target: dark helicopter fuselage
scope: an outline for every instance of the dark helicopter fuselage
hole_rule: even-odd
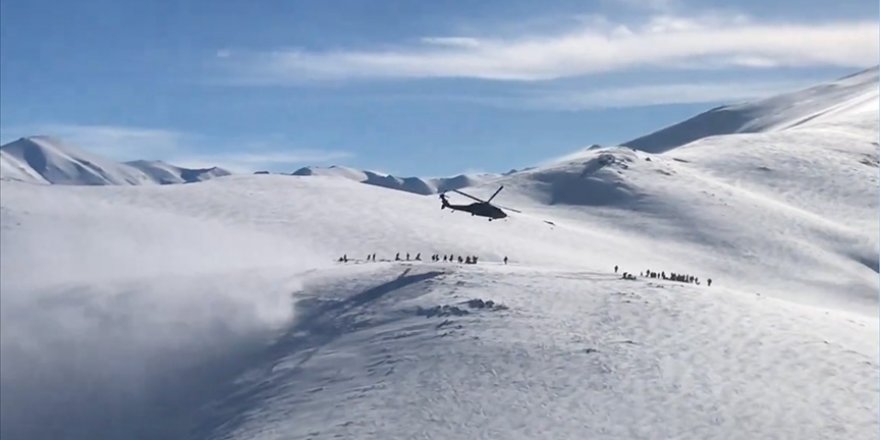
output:
[[[478,216],[486,217],[490,219],[499,219],[507,217],[507,214],[499,208],[486,202],[479,202],[466,205],[458,205],[450,204],[446,201],[445,197],[441,197],[442,203],[443,201],[441,208],[448,208],[454,210],[469,212],[473,215]]]

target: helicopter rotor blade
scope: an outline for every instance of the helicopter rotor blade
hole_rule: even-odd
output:
[[[505,186],[501,185],[493,194],[487,201],[487,203],[491,203],[491,202],[495,197],[503,188]]]
[[[470,195],[459,190],[455,189],[452,190],[452,191],[472,199],[479,202],[483,203],[487,203],[487,202],[476,197]]]
[[[500,205],[495,204],[494,206],[495,206],[504,210],[519,213],[520,213],[521,215],[522,211],[515,209],[507,207]]]

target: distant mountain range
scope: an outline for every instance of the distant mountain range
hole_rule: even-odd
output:
[[[425,195],[434,194],[477,185],[494,180],[502,176],[501,174],[486,173],[478,174],[462,174],[451,177],[431,178],[409,177],[401,177],[369,171],[357,170],[351,168],[338,166],[328,167],[302,167],[291,174],[297,176],[330,176],[346,178],[368,184]]]
[[[0,178],[43,184],[76,185],[127,185],[192,183],[232,174],[227,170],[216,167],[201,169],[193,169],[176,166],[162,161],[139,160],[121,163],[84,151],[61,140],[46,136],[33,136],[23,138],[0,147]],[[500,174],[466,174],[445,178],[398,177],[371,171],[362,171],[340,166],[324,167],[305,167],[292,172],[292,176],[328,176],[346,178],[373,185],[425,195],[476,185],[498,178]]]
[[[66,144],[60,140],[44,136],[33,136],[20,139],[0,147],[0,177],[10,179],[34,183],[69,185],[118,185],[173,184],[197,182],[231,174],[229,171],[216,167],[201,169],[192,169],[179,167],[160,161],[148,161],[142,160],[120,163],[95,155]]]
[[[876,106],[878,83],[878,66],[852,75],[805,89],[750,102],[718,107],[681,122],[626,142],[621,145],[649,153],[658,154],[704,139],[722,135],[754,133],[770,133],[807,126],[832,125],[843,116],[847,122],[847,130],[871,130]],[[34,183],[72,185],[118,185],[173,184],[197,182],[232,174],[221,168],[189,169],[158,161],[140,160],[120,163],[83,151],[60,140],[45,136],[31,136],[0,146],[0,178]],[[467,174],[438,178],[404,177],[340,166],[321,167],[309,166],[293,171],[292,176],[325,176],[349,179],[372,185],[425,195],[480,185],[507,177],[518,172]],[[582,154],[603,147],[596,145],[566,157],[575,160]],[[867,114],[864,119],[855,114]],[[261,170],[255,174],[269,174]]]

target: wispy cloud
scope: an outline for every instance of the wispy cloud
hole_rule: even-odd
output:
[[[532,93],[520,100],[524,107],[557,110],[576,110],[606,108],[616,108],[671,104],[721,102],[727,103],[762,98],[808,86],[815,83],[804,81],[737,81],[728,82],[669,83],[616,87],[592,90],[557,90]]]
[[[606,3],[618,4],[625,7],[638,10],[658,11],[667,12],[674,10],[682,6],[682,2],[679,0],[603,0]]]
[[[479,46],[480,42],[478,39],[466,37],[422,37],[421,42],[428,45],[432,45],[449,47],[460,48],[475,48]]]
[[[730,104],[742,101],[765,98],[781,93],[792,92],[830,79],[826,77],[806,77],[789,80],[755,79],[729,80],[703,80],[688,82],[652,81],[649,77],[636,84],[627,84],[599,87],[589,84],[566,84],[535,82],[524,84],[512,90],[499,90],[482,93],[430,93],[426,92],[412,93],[384,93],[371,98],[386,101],[424,101],[465,103],[501,109],[567,111],[637,107],[671,104],[725,103]]]
[[[612,22],[602,17],[593,17],[586,23],[552,35],[532,35],[510,38],[426,37],[417,44],[394,49],[313,51],[295,49],[264,52],[229,52],[226,57],[219,60],[239,82],[254,84],[286,84],[312,80],[374,78],[474,78],[500,80],[534,81],[643,68],[699,69],[725,67],[830,66],[865,67],[877,63],[880,37],[878,21],[856,21],[810,24],[757,22],[742,14],[711,13],[697,16],[655,15],[635,26]]]
[[[218,139],[199,134],[171,130],[122,126],[64,124],[51,123],[3,128],[2,135],[18,137],[40,135],[50,136],[86,151],[118,161],[127,161],[140,159],[161,160],[179,166],[200,168],[218,166],[234,172],[251,172],[260,170],[287,171],[292,167],[313,164],[322,164],[330,161],[351,158],[353,154],[342,151],[290,147],[295,144],[280,136],[266,136],[255,138]],[[3,138],[3,142],[14,140]]]

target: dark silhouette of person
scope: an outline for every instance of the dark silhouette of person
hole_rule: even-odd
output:
[[[343,262],[347,262],[348,261],[347,256],[345,253],[343,256]]]
[[[465,263],[468,264],[472,264],[472,260],[470,256],[466,256]]]
[[[395,261],[400,261],[400,254],[398,253],[396,253],[395,257]]]
[[[443,261],[445,262],[449,261],[448,260],[446,255],[443,255]]]
[[[473,264],[476,264],[477,262],[478,258],[479,257],[475,256],[472,258]]]
[[[415,257],[415,260],[420,261],[421,261],[420,253],[417,253]]]
[[[614,272],[617,273],[618,271],[618,267],[616,264],[614,267]]]
[[[462,257],[460,256],[459,255],[457,259],[459,263],[462,263],[463,261]]]
[[[505,265],[508,264],[508,258],[506,255],[503,260],[503,261]]]
[[[408,253],[406,253],[406,260],[409,261],[410,259],[410,254]]]
[[[712,279],[710,278],[708,279],[707,280],[707,286],[711,286],[712,283]]]
[[[376,255],[374,252],[372,255],[372,261],[375,262],[376,260]]]

